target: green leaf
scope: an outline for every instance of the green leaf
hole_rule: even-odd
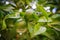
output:
[[[46,3],[46,0],[41,1],[43,0],[38,0],[39,5],[40,4],[42,4]]]
[[[40,24],[38,22],[34,27],[34,34],[39,30],[40,26]]]
[[[8,11],[12,11],[10,10],[14,9],[14,7],[10,6],[4,9],[2,10]]]
[[[22,17],[26,16],[25,15],[25,12],[21,12],[20,15]]]
[[[43,6],[37,4],[37,9],[39,12],[43,12],[42,13],[46,18],[47,20],[48,18],[48,14],[45,10]]]
[[[60,31],[60,27],[53,27],[55,30]]]
[[[28,29],[30,33],[31,38],[32,37],[34,32],[33,33],[34,30],[32,25],[30,24],[28,24]]]
[[[6,29],[6,25],[5,20],[3,20],[2,25],[2,30]]]
[[[0,5],[0,9],[9,9],[10,10],[10,9],[14,9],[11,5],[3,5],[3,6]],[[5,10],[6,11],[6,10]],[[7,11],[8,11],[8,10]]]
[[[26,0],[26,4],[28,4],[28,6],[31,1],[32,3],[32,0]]]
[[[60,14],[56,14],[52,16],[52,18],[56,18],[60,17]]]
[[[46,27],[40,26],[40,24],[38,22],[35,26],[29,25],[28,27],[31,37],[35,37],[37,35],[44,33],[46,31]]]
[[[51,25],[58,25],[56,26],[60,25],[60,22],[58,21],[53,21],[53,22],[49,24]]]
[[[6,15],[5,18],[5,19],[10,18],[20,18],[20,13],[15,11],[16,12],[11,11],[11,14]]]
[[[43,33],[46,32],[46,27],[40,26],[36,26],[34,30],[34,35],[38,35]]]
[[[50,33],[46,32],[41,35],[44,35],[50,39],[52,40],[56,40],[54,38]]]
[[[44,17],[39,17],[41,18],[37,21],[40,22],[52,22],[52,19],[50,18],[48,18],[48,20],[43,16]]]
[[[0,12],[0,19],[4,17],[4,13],[1,9]]]
[[[60,21],[60,14],[56,14],[51,17],[51,18],[55,20],[56,22],[56,20],[59,21]]]
[[[37,21],[39,18],[36,14],[32,14],[32,18]]]
[[[51,25],[51,27],[58,31],[60,31],[60,22],[58,21],[54,21],[48,25]]]

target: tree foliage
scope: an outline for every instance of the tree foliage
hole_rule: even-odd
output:
[[[60,8],[59,10],[60,5],[58,4],[60,4],[60,0],[0,0],[0,40],[60,40]]]

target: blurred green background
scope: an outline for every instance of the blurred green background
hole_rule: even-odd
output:
[[[60,40],[60,0],[0,0],[0,40]]]

